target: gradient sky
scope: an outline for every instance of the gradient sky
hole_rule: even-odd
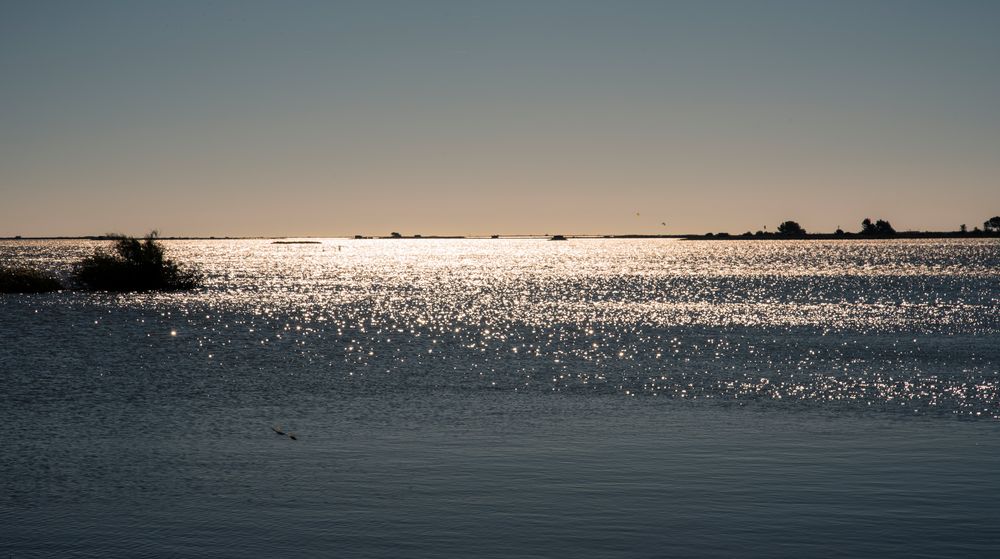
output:
[[[0,235],[88,235],[115,231],[136,234],[157,228],[165,235],[347,235],[356,234],[673,233],[772,229],[783,219],[795,219],[810,231],[857,230],[863,217],[888,218],[897,229],[952,230],[1000,214],[1000,1],[943,1],[528,1],[381,2],[283,1],[0,1]]]

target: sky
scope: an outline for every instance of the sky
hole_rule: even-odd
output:
[[[139,234],[155,229],[168,236],[320,236],[406,234],[443,235],[745,232],[795,219],[809,231],[858,230],[863,217],[888,219],[898,230],[955,230],[964,222],[971,228],[1000,212],[1000,2],[988,1],[554,1],[115,1],[0,0],[0,236]]]

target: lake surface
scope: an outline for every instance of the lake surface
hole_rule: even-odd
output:
[[[1000,557],[1000,244],[995,240],[858,241],[486,240],[324,240],[319,244],[273,244],[268,240],[164,241],[171,256],[204,272],[207,286],[190,293],[112,295],[75,293],[0,296],[0,557],[522,557],[803,556]],[[17,261],[62,273],[101,243],[84,241],[0,241],[0,261]]]

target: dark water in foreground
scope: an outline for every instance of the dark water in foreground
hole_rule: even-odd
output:
[[[207,272],[208,286],[192,294],[116,295],[70,293],[0,297],[0,557],[141,557],[468,557],[844,556],[993,557],[1000,553],[1000,246],[990,241],[813,242],[541,241],[326,241],[321,245],[273,245],[266,241],[168,242],[172,255]],[[57,271],[92,249],[87,242],[0,242],[0,258],[17,257]],[[297,435],[298,441],[272,433],[273,424]]]

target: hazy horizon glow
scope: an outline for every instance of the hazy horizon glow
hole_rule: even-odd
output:
[[[408,234],[676,233],[773,229],[781,220],[794,219],[810,231],[857,230],[863,217],[888,218],[897,229],[955,230],[964,222],[972,229],[1000,210],[1000,3],[968,1],[555,2],[56,2],[8,1],[0,5],[0,235],[88,235],[115,231],[136,234],[157,228],[166,236]]]

